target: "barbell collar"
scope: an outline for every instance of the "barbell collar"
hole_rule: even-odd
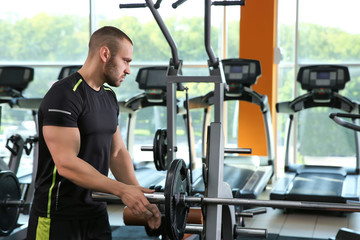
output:
[[[184,199],[185,203],[190,204],[208,204],[231,205],[252,206],[265,207],[280,208],[301,209],[324,210],[331,211],[354,212],[360,212],[360,204],[356,203],[338,203],[316,202],[297,201],[277,200],[263,200],[251,199],[229,198],[214,198],[204,197],[186,196]],[[105,201],[122,203],[121,199],[115,195],[102,193],[93,193],[92,196],[94,200],[99,201]],[[152,194],[144,194],[150,203],[161,204],[165,203],[165,196],[161,193],[154,193]]]
[[[235,233],[236,237],[240,237],[255,238],[260,238],[267,239],[268,235],[267,229],[249,228],[245,228],[236,226],[235,229]]]
[[[230,153],[245,154],[250,154],[252,153],[252,149],[250,148],[224,148],[224,152],[226,153]]]
[[[185,228],[185,233],[194,234],[201,234],[203,230],[203,225],[199,224],[187,224]]]
[[[152,146],[141,146],[141,151],[153,151],[154,149],[154,147]],[[175,152],[177,152],[177,146],[175,146],[174,149]]]
[[[154,147],[153,149],[153,146],[141,146],[141,151],[153,151]]]

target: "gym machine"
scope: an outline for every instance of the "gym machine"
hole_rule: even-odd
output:
[[[161,1],[157,1],[156,5],[150,0],[146,0],[144,4],[120,4],[120,8],[127,7],[127,8],[148,7],[153,15],[155,19],[170,47],[172,56],[170,61],[166,78],[167,106],[167,155],[168,167],[174,159],[176,155],[175,150],[176,143],[175,134],[176,125],[175,121],[176,115],[176,99],[175,84],[190,82],[200,82],[213,83],[215,88],[214,93],[214,122],[210,123],[208,134],[208,140],[207,157],[203,167],[203,175],[205,186],[205,196],[210,197],[224,197],[232,198],[232,192],[228,184],[223,181],[224,140],[222,123],[223,119],[223,101],[225,84],[223,71],[220,60],[215,56],[210,44],[211,16],[211,5],[229,5],[230,2],[224,1],[217,1],[213,3],[208,0],[204,1],[205,11],[205,22],[204,26],[205,38],[205,48],[209,58],[208,63],[210,76],[180,76],[182,61],[178,58],[177,47],[172,37],[157,10],[154,6],[159,7]],[[234,206],[209,205],[206,210],[204,232],[205,235],[215,239],[221,239],[221,233],[225,239],[233,239],[233,227],[235,224],[235,210]],[[230,5],[243,5],[244,1],[232,1]],[[186,1],[178,1],[172,6],[183,3]],[[232,151],[240,153],[244,151],[235,149]]]
[[[0,86],[1,90],[0,99],[0,103],[6,103],[12,108],[17,108],[17,100],[26,98],[21,94],[27,87],[29,83],[33,80],[34,74],[34,69],[30,67],[12,66],[4,66],[0,68]],[[22,192],[24,197],[26,194],[26,190],[31,181],[29,181],[29,176],[31,176],[31,171],[28,169],[19,169],[21,159],[24,149],[28,156],[31,145],[30,147],[29,143],[29,139],[24,140],[23,137],[18,134],[14,134],[8,138],[5,147],[9,150],[11,154],[6,168],[3,163],[0,165],[3,166],[0,170],[9,170],[13,172],[17,177],[23,189]],[[0,106],[0,114],[1,110],[2,106]],[[3,162],[2,158],[0,161]]]
[[[234,197],[247,198],[257,198],[260,193],[265,189],[267,184],[273,175],[274,169],[275,152],[273,132],[270,109],[267,96],[259,94],[250,87],[256,83],[261,74],[261,66],[259,60],[243,59],[237,59],[225,59],[221,61],[223,66],[226,82],[229,86],[224,93],[224,101],[245,101],[259,106],[261,112],[263,116],[267,145],[267,156],[254,156],[224,155],[224,181],[229,184],[233,192]],[[203,141],[202,156],[205,160],[205,140],[207,126],[209,121],[211,112],[210,108],[214,103],[214,92],[209,92],[206,95],[190,99],[190,109],[200,108],[204,108],[203,134],[202,139]],[[193,185],[193,193],[204,193],[204,184],[200,177]],[[225,153],[227,152],[225,147]]]
[[[166,109],[166,78],[167,66],[154,66],[150,67],[146,67],[140,68],[135,79],[141,89],[145,91],[133,97],[124,102],[124,107],[130,110],[128,114],[127,141],[127,147],[130,155],[134,157],[134,142],[136,122],[139,111],[140,111],[146,108],[163,107]],[[141,151],[149,151],[153,152],[153,159],[143,160],[137,164],[134,162],[136,176],[141,186],[149,188],[157,186],[165,179],[166,173],[162,171],[166,169],[166,150],[167,140],[166,129],[157,129],[154,137],[152,146],[141,146]],[[180,104],[177,108],[177,112],[179,115],[182,111]]]
[[[278,113],[285,113],[289,115],[288,135],[286,139],[285,162],[285,177],[278,180],[270,195],[270,199],[277,200],[311,201],[344,203],[348,201],[359,201],[360,193],[360,170],[359,133],[354,131],[356,154],[356,164],[355,168],[350,168],[331,166],[303,165],[289,164],[290,133],[293,119],[295,114],[303,110],[316,107],[322,107],[333,108],[341,110],[347,114],[352,113],[359,113],[359,109],[358,104],[339,94],[338,91],[344,88],[346,83],[350,80],[349,72],[347,67],[334,65],[315,65],[301,67],[298,73],[297,80],[301,85],[303,89],[309,92],[296,98],[292,101],[277,103],[276,108]]]

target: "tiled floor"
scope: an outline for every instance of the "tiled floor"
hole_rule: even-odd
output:
[[[267,208],[267,214],[257,215],[250,219],[245,220],[247,227],[258,228],[264,228],[268,229],[268,232],[278,234],[281,236],[291,236],[317,239],[316,238],[326,239],[337,236],[336,234],[340,228],[348,228],[360,232],[360,213],[348,213],[342,214],[334,212],[298,211],[300,210],[286,212],[281,209],[277,209]],[[268,199],[270,188],[259,197],[262,199]]]
[[[341,228],[349,228],[360,232],[360,213],[351,213],[343,216],[320,213],[300,212],[284,213],[284,211],[279,209],[274,209],[268,208],[266,214],[258,215],[251,219],[248,219],[246,223],[248,227],[257,228],[267,228],[269,233],[275,233],[284,236],[291,236],[309,238],[320,238],[325,239],[336,236],[337,231]]]

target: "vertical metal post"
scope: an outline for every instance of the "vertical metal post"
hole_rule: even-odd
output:
[[[214,96],[215,101],[214,102],[214,121],[222,123],[223,121],[223,108],[224,88],[224,84],[222,83],[215,83]]]
[[[296,12],[295,33],[295,52],[294,73],[294,89],[293,94],[294,92],[294,97],[295,99],[298,95],[298,85],[296,80],[298,71],[299,69],[299,55],[298,57],[299,49],[299,0],[296,0]],[[296,138],[297,134],[297,125],[298,123],[297,118],[298,118],[297,114],[294,115],[293,124],[292,135],[290,134],[292,137],[293,150],[292,151],[293,164],[297,164],[297,148],[296,150],[297,140]]]
[[[97,26],[95,10],[95,1],[97,0],[90,0],[89,3],[89,27],[90,37],[95,30],[96,32]]]
[[[220,198],[218,197],[233,198],[230,186],[223,181],[224,167],[224,144],[223,121],[223,111],[225,79],[223,74],[221,62],[216,58],[211,46],[211,0],[205,0],[205,19],[204,23],[205,41],[205,47],[209,58],[208,63],[211,76],[218,76],[221,81],[214,83],[214,122],[210,124],[210,127],[208,133],[207,151],[208,155],[206,164],[208,169],[208,182],[205,191],[206,197],[209,197]],[[224,207],[220,205],[208,205],[206,211],[206,218],[204,222],[204,231],[206,239],[213,239],[220,240],[222,231],[223,229],[223,235],[230,239],[233,239],[233,228],[235,221],[235,211],[234,206],[228,206]],[[222,228],[224,223],[232,226],[226,228]]]
[[[137,112],[135,111],[133,112],[128,114],[128,123],[127,130],[128,128],[127,134],[127,138],[126,142],[127,144],[127,148],[131,157],[132,156],[134,155],[134,141],[136,120],[137,116]]]
[[[207,149],[208,157],[207,155],[208,177],[208,186],[211,186],[211,188],[207,187],[205,193],[206,197],[211,197],[215,198],[219,197],[219,193],[221,184],[221,179],[223,179],[223,171],[221,170],[223,167],[220,160],[223,156],[223,152],[219,151],[223,148],[223,142],[221,130],[221,123],[217,122],[210,123],[210,128],[208,132],[209,138],[208,136],[209,141],[207,144]],[[208,205],[205,218],[204,225],[206,239],[221,239],[221,226],[222,222],[220,217],[218,217],[222,215],[222,205]],[[217,138],[217,142],[213,141]],[[218,164],[218,168],[214,167]]]
[[[175,158],[175,154],[174,150],[176,143],[176,116],[177,112],[176,97],[176,88],[175,83],[173,83],[167,79],[166,84],[167,98],[166,96],[167,104],[167,157],[167,165],[169,166],[171,161]],[[179,69],[181,69],[181,61],[178,57],[177,47],[173,38],[167,28],[157,9],[156,9],[152,0],[145,0],[147,6],[150,10],[159,27],[168,43],[171,50],[172,57],[170,60],[167,76],[172,76],[177,75]]]
[[[356,158],[356,164],[355,171],[358,175],[360,172],[360,140],[359,135],[360,137],[360,132],[358,131],[354,131],[355,142]],[[359,104],[355,103],[354,104],[354,110],[352,112],[356,113],[355,114],[360,112]],[[359,119],[353,119],[353,123],[359,125],[360,123]]]
[[[211,0],[205,0],[205,8],[204,27],[204,32],[205,36],[204,40],[205,42],[205,48],[209,58],[209,66],[212,67],[217,67],[218,63],[218,59],[216,58],[212,48],[211,45]]]
[[[176,144],[176,95],[176,91],[175,84],[167,80],[166,87],[167,94],[166,98],[167,104],[167,166],[170,166],[171,161],[176,158],[175,157],[174,147]],[[168,75],[170,74],[169,72]]]

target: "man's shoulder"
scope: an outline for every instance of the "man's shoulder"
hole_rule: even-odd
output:
[[[76,99],[80,98],[77,95],[78,91],[74,91],[74,87],[77,85],[75,84],[80,80],[76,75],[71,75],[54,83],[49,90],[45,95],[42,102],[46,105],[51,102],[61,102],[63,103],[71,99]]]
[[[104,85],[103,88],[105,91],[106,92],[111,95],[116,99],[117,98],[116,95],[115,91],[111,88],[108,86]]]
[[[81,74],[75,73],[58,81],[53,84],[52,88],[63,88],[63,90],[69,89],[68,90],[74,91],[79,84],[83,81],[80,75]]]

